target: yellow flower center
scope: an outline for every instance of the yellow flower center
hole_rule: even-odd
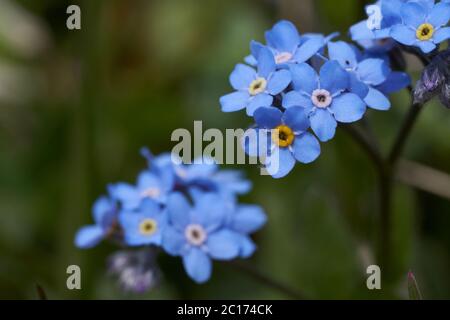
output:
[[[416,31],[416,35],[418,39],[424,41],[428,40],[432,38],[434,33],[434,26],[428,23],[424,23],[418,27]]]
[[[290,146],[293,142],[295,137],[294,133],[292,129],[285,125],[281,125],[274,129],[272,133],[272,139],[276,145],[277,144],[280,147],[286,147]]]
[[[267,84],[267,83],[266,79],[262,78],[258,78],[253,81],[252,82],[249,87],[249,93],[253,96],[261,93],[265,91]]]
[[[145,219],[140,223],[139,228],[140,233],[145,236],[150,236],[154,234],[157,230],[157,223],[154,219],[148,218],[146,219]]]

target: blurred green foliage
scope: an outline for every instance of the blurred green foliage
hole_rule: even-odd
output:
[[[144,296],[123,294],[105,271],[105,259],[115,248],[107,243],[88,251],[77,250],[73,244],[74,232],[82,225],[91,222],[90,205],[110,181],[132,180],[145,164],[137,151],[146,144],[156,153],[171,150],[170,133],[178,127],[193,128],[193,120],[203,120],[205,128],[245,128],[252,121],[243,114],[222,114],[217,99],[230,90],[227,79],[234,65],[248,54],[248,44],[251,39],[262,40],[264,31],[280,18],[292,19],[302,32],[340,32],[345,37],[349,26],[363,17],[363,0],[303,0],[117,0],[79,1],[82,11],[82,31],[70,31],[65,28],[66,7],[73,2],[59,0],[21,1],[2,0],[0,4],[0,298],[37,298],[34,284],[39,283],[51,298],[287,298],[280,293],[259,283],[226,264],[216,264],[212,280],[203,286],[194,285],[186,276],[178,259],[161,257],[164,278],[160,287]],[[269,224],[255,236],[260,248],[250,262],[260,271],[301,291],[310,298],[407,298],[407,271],[413,270],[425,298],[450,298],[450,205],[448,201],[400,185],[396,186],[392,251],[394,256],[395,278],[382,282],[383,291],[366,290],[366,266],[372,263],[377,239],[377,200],[375,174],[367,158],[341,129],[335,140],[323,145],[322,157],[310,166],[298,166],[292,174],[280,181],[258,175],[258,168],[249,165],[243,168],[254,183],[254,191],[243,200],[263,205],[269,214]],[[450,173],[448,110],[430,103],[422,116],[408,145],[407,157]],[[395,96],[393,109],[386,113],[369,111],[368,117],[384,149],[388,148],[409,105],[407,92]],[[82,269],[82,291],[66,290],[66,266],[77,263]],[[416,78],[419,70],[413,59],[411,69]]]

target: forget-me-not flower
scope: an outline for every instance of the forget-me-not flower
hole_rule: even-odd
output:
[[[197,199],[192,207],[186,197],[179,193],[173,193],[168,200],[168,208],[169,223],[163,235],[163,247],[169,254],[182,257],[184,269],[191,278],[198,283],[202,283],[206,281],[210,278],[212,270],[212,259],[219,260],[230,260],[239,256],[240,252],[240,240],[230,228],[226,226],[227,212],[228,207],[223,198],[213,193],[207,193],[203,196]]]
[[[450,27],[445,27],[448,23],[450,19],[450,4],[443,2],[435,4],[428,1],[419,1],[415,2],[410,2],[403,4],[400,11],[403,23],[393,26],[390,33],[393,38],[404,45],[418,47],[425,53],[429,53],[435,49],[442,42],[450,38]]]
[[[257,59],[258,70],[256,72],[253,68],[243,64],[238,64],[230,76],[230,82],[232,86],[236,91],[230,94],[221,97],[220,101],[223,112],[234,112],[245,108],[248,115],[252,116],[255,110],[260,107],[272,105],[274,96],[282,92],[291,83],[291,73],[287,70],[276,70],[276,66],[275,59],[271,51],[267,48],[263,48],[259,51]]]
[[[337,122],[348,123],[354,122],[360,120],[363,116],[366,110],[366,103],[356,94],[347,92],[350,86],[349,73],[342,68],[337,61],[328,61],[321,67],[319,75],[310,65],[305,63],[291,66],[294,91],[289,92],[284,96],[283,105],[286,109],[296,106],[304,107],[311,123],[311,128],[320,140],[324,142],[334,138]]]
[[[141,201],[139,208],[135,211],[123,210],[119,215],[119,222],[122,227],[124,235],[124,240],[127,245],[134,246],[147,245],[151,244],[156,245],[160,245],[167,219],[167,214],[158,203],[148,198]]]
[[[271,176],[275,178],[281,178],[285,176],[292,170],[295,165],[296,161],[307,164],[312,162],[317,159],[320,154],[320,145],[316,138],[306,130],[310,128],[310,123],[303,107],[294,107],[290,108],[283,113],[279,109],[272,107],[259,108],[255,113],[254,118],[259,129],[267,129],[271,139],[269,140],[268,154],[266,160],[266,169]]]

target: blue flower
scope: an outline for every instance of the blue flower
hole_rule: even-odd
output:
[[[361,52],[356,48],[342,41],[328,44],[330,59],[338,61],[341,66],[350,74],[350,91],[358,95],[370,107],[377,110],[387,110],[392,106],[389,100],[383,93],[375,88],[384,83],[392,72],[387,61],[379,58],[363,58]]]
[[[391,30],[391,35],[394,39],[403,44],[409,46],[414,46],[419,47],[425,53],[429,53],[435,49],[442,42],[450,38],[450,27],[445,27],[448,23],[450,19],[450,4],[442,2],[435,5],[431,2],[420,1],[416,2],[410,2],[403,5],[400,11],[403,23],[394,26]]]
[[[283,101],[283,107],[288,108],[299,106],[304,108],[311,122],[311,128],[320,140],[324,142],[334,138],[337,122],[348,123],[354,122],[360,120],[363,116],[366,110],[366,105],[362,99],[356,94],[346,92],[350,87],[349,73],[342,68],[337,61],[328,61],[322,67],[319,75],[312,67],[305,63],[291,66],[294,90],[285,95]]]
[[[311,35],[307,34],[300,36],[296,27],[291,22],[283,20],[273,26],[271,30],[267,31],[265,35],[267,46],[272,52],[275,58],[275,61],[278,66],[284,66],[291,63],[302,63],[308,60],[318,53],[326,44],[330,38],[326,38],[322,35]],[[246,58],[246,62],[253,66],[256,61],[255,57],[258,57],[260,50],[266,46],[256,41],[252,41],[250,47],[252,55]],[[334,33],[331,37],[335,37]]]
[[[112,184],[108,187],[112,196],[119,200],[122,206],[126,210],[136,210],[140,205],[142,200],[149,198],[161,203],[165,203],[168,193],[173,189],[173,180],[169,179],[164,179],[149,170],[144,170],[138,176],[136,185],[132,185],[127,183],[120,183]]]
[[[225,223],[227,216],[227,205],[221,197],[212,193],[208,193],[196,200],[193,208],[184,196],[179,193],[173,193],[168,202],[169,225],[166,229],[163,235],[163,247],[169,254],[182,257],[184,268],[187,273],[192,279],[198,283],[202,283],[206,281],[210,278],[212,270],[212,259],[219,260],[230,260],[238,257],[241,251],[240,240],[230,228],[226,227]]]
[[[161,245],[162,235],[167,222],[167,213],[162,209],[158,203],[150,199],[145,199],[140,204],[139,208],[135,211],[123,210],[119,215],[119,222],[122,227],[124,234],[124,240],[127,245],[134,246],[147,245],[151,244],[156,245]]]
[[[258,58],[258,68],[257,72],[252,68],[242,64],[238,64],[230,76],[230,82],[232,86],[236,91],[230,94],[223,96],[220,100],[222,111],[227,112],[234,112],[246,108],[248,115],[252,116],[255,110],[262,106],[271,106],[274,96],[282,92],[291,82],[291,76],[289,70],[282,70],[276,71],[276,66],[274,57],[269,49],[264,48],[259,51]]]
[[[311,134],[306,131],[310,128],[310,123],[303,107],[293,107],[286,110],[284,114],[278,109],[273,107],[265,107],[257,110],[254,116],[258,129],[270,129],[270,145],[267,149],[269,152],[267,156],[265,165],[268,172],[273,178],[281,178],[285,176],[292,170],[295,165],[296,161],[307,164],[312,162],[317,159],[320,154],[320,145],[316,138]]]
[[[112,233],[114,230],[117,214],[117,205],[115,201],[105,196],[101,196],[94,204],[92,210],[94,220],[95,224],[80,228],[75,237],[75,245],[79,248],[87,249],[96,246],[101,241]]]

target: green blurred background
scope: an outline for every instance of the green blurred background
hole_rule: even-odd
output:
[[[187,278],[178,259],[166,257],[160,258],[164,276],[160,287],[143,296],[122,293],[115,281],[105,273],[105,258],[116,248],[108,243],[87,251],[77,250],[73,244],[74,233],[80,226],[91,222],[90,207],[95,198],[104,192],[106,183],[123,180],[132,182],[145,163],[138,153],[141,146],[149,146],[155,154],[173,148],[170,135],[175,128],[193,129],[193,120],[203,120],[204,128],[245,128],[252,121],[243,113],[221,114],[218,98],[229,91],[228,76],[235,64],[248,54],[248,44],[251,39],[263,40],[264,31],[280,18],[293,20],[302,32],[341,32],[345,37],[349,26],[364,17],[363,0],[197,0],[103,0],[89,1],[35,0],[0,0],[0,298],[36,299],[35,286],[38,282],[52,299],[161,298],[288,298],[281,293],[261,284],[227,264],[215,264],[212,280],[204,285],[196,285]],[[309,298],[350,299],[407,298],[406,274],[410,270],[414,271],[425,298],[450,299],[450,201],[400,185],[396,185],[392,251],[394,258],[394,277],[382,280],[382,291],[367,291],[365,268],[374,262],[374,246],[377,240],[377,211],[376,176],[369,160],[343,131],[339,130],[336,139],[323,145],[322,157],[311,166],[298,165],[293,173],[279,182],[260,174],[256,166],[241,167],[254,183],[254,190],[243,201],[264,205],[270,221],[255,237],[260,249],[249,262],[262,272],[301,291]],[[448,110],[432,104],[426,108],[408,144],[407,157],[447,172],[450,168],[448,141],[450,131]],[[393,109],[387,113],[370,111],[368,117],[385,150],[389,147],[409,104],[408,93],[402,92],[393,97]],[[67,5],[78,3],[82,11],[82,31],[70,31],[66,29]],[[82,268],[82,290],[69,291],[66,287],[66,267],[73,263]],[[419,69],[416,61],[412,59],[410,69],[417,78]]]

